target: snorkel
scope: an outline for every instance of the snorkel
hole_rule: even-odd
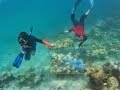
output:
[[[29,36],[26,32],[21,32],[18,37],[18,41],[21,45],[25,45],[27,42],[27,40]]]
[[[18,42],[22,45],[24,45],[28,42],[27,41],[32,34],[33,28],[33,26],[31,26],[30,29],[30,34],[29,35],[25,32],[21,32],[18,37]]]

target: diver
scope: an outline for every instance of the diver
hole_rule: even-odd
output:
[[[73,31],[76,35],[76,36],[80,38],[81,41],[78,46],[80,46],[78,47],[82,46],[83,43],[87,40],[87,36],[84,31],[84,22],[89,13],[93,7],[94,3],[94,1],[92,0],[90,0],[90,8],[86,11],[88,12],[86,12],[81,16],[79,21],[78,22],[75,18],[75,12],[78,6],[81,2],[83,0],[77,0],[72,10],[71,19],[72,22],[74,26],[75,27],[68,30],[69,31],[66,30],[64,31],[65,33]]]
[[[30,35],[25,32],[20,32],[19,36],[18,37],[18,41],[22,48],[22,52],[18,55],[13,64],[14,67],[19,68],[19,67],[22,62],[23,56],[25,59],[26,60],[30,60],[31,56],[31,55],[35,55],[36,49],[36,44],[37,42],[45,45],[49,47],[53,47],[55,45],[44,40],[39,39],[32,35],[31,36],[33,28],[34,27],[30,27],[30,32],[31,30]]]

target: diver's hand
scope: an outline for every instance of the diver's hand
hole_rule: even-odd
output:
[[[64,30],[64,33],[68,33],[69,31],[68,30]]]
[[[78,45],[77,47],[76,45],[75,50],[79,49]]]
[[[25,55],[26,54],[28,53],[25,51],[20,52]]]
[[[52,43],[50,43],[45,40],[42,40],[42,43],[47,46],[50,47],[56,46]]]
[[[55,45],[56,44],[51,44],[50,48],[51,47],[54,47]]]

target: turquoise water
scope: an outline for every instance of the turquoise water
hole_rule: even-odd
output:
[[[8,45],[9,45],[13,43],[17,43],[16,40],[16,38],[19,32],[22,31],[27,31],[29,32],[29,30],[28,30],[30,25],[33,25],[35,29],[34,32],[37,36],[42,36],[42,37],[50,34],[54,35],[58,33],[63,31],[71,25],[70,16],[71,10],[75,0],[74,1],[64,0],[55,1],[57,0],[48,1],[50,0],[40,0],[42,1],[36,0],[37,1],[31,0],[22,0],[18,1],[14,0],[8,1],[10,0],[1,0],[0,7],[0,38],[5,38],[3,39],[0,42],[5,44],[4,46],[6,47],[6,41]],[[98,18],[102,17],[106,16],[104,17],[112,16],[120,14],[119,10],[120,6],[120,2],[119,0],[113,1],[115,0],[105,0],[107,1],[102,0],[98,0],[96,1],[95,2],[94,8],[93,10],[86,21],[86,27],[92,22],[96,21]],[[88,5],[88,1],[90,0],[85,0],[83,4],[78,10],[77,12],[78,19],[79,17],[79,15],[84,12],[83,8],[87,9],[86,5]],[[6,39],[4,35],[8,35],[7,36]],[[11,42],[8,42],[9,41]]]
[[[61,33],[66,29],[67,29],[72,26],[72,24],[70,18],[71,10],[74,4],[75,0],[0,0],[0,46],[1,44],[0,53],[0,67],[7,65],[10,65],[10,68],[14,59],[20,51],[21,49],[17,41],[17,37],[20,31],[25,31],[29,33],[29,28],[32,24],[34,28],[33,32],[33,35],[37,36],[39,38],[43,39],[47,39],[48,41],[55,42],[55,40],[54,40],[59,33]],[[120,0],[94,0],[95,2],[94,8],[93,9],[90,14],[86,20],[85,25],[86,23],[85,29],[86,27],[86,32],[90,32],[91,30],[90,28],[94,26],[99,19],[104,18],[118,16],[120,16]],[[37,52],[38,52],[36,56],[32,57],[32,61],[29,62],[31,63],[25,62],[24,61],[21,67],[22,68],[21,70],[25,68],[24,64],[29,66],[29,65],[34,67],[37,63],[39,63],[38,65],[44,66],[49,64],[50,63],[49,56],[49,52],[48,48],[42,45],[38,45],[37,50],[38,48]],[[87,10],[88,6],[89,0],[83,0],[83,1],[82,5],[78,8],[77,13],[77,18],[79,18],[79,16]],[[45,62],[44,60],[48,60],[47,59],[49,60]]]

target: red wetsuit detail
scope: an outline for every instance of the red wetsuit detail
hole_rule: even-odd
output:
[[[84,36],[85,35],[84,28],[83,26],[79,25],[77,25],[77,26],[71,29],[70,30],[70,31],[74,31],[76,35],[80,37],[80,36]]]

